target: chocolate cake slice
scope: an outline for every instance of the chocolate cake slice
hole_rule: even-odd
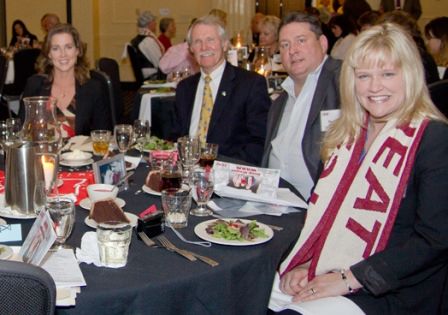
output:
[[[161,190],[161,178],[160,171],[156,170],[158,171],[151,171],[149,172],[145,181],[145,185],[153,190],[157,192],[160,192]]]
[[[129,219],[126,216],[121,208],[111,199],[101,200],[94,203],[90,211],[89,218],[94,220],[98,223],[100,223],[109,221],[113,221],[130,223]]]

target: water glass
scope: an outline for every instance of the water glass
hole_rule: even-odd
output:
[[[62,197],[57,196],[57,197],[47,199],[46,208],[53,222],[53,226],[57,237],[55,243],[56,248],[63,245],[68,237],[69,237],[73,229],[75,220],[75,209],[74,202],[70,198]]]
[[[103,266],[116,268],[126,266],[129,248],[131,240],[132,228],[130,224],[121,222],[111,221],[99,223],[96,229],[100,261]]]
[[[212,214],[211,210],[207,208],[207,204],[211,197],[213,193],[214,187],[214,183],[213,174],[209,171],[203,169],[199,169],[194,172],[192,177],[193,187],[193,197],[196,202],[198,207],[190,211],[190,214],[197,216],[207,216]]]
[[[165,215],[165,219],[168,224],[175,228],[182,228],[188,226],[188,216],[192,201],[190,189],[184,189],[170,188],[168,189],[162,190],[161,195],[162,207],[164,211]]]
[[[12,139],[13,140],[18,140],[20,137],[20,133],[22,128],[21,124],[21,120],[18,118],[8,118],[6,121],[7,128],[10,136]]]
[[[182,175],[184,183],[190,184],[191,180],[191,171],[195,164],[197,164],[200,158],[200,142],[198,137],[191,137],[185,136],[187,137],[182,137],[177,140],[177,146],[179,157],[183,167],[183,175]]]
[[[107,130],[93,130],[92,132],[91,130],[91,135],[93,151],[94,155],[99,156],[103,156],[107,154],[109,150],[109,144],[111,136],[111,131]]]
[[[121,152],[119,153],[126,153],[128,149],[129,149],[133,142],[133,129],[132,125],[126,124],[115,125],[114,132],[115,140],[119,151]]]

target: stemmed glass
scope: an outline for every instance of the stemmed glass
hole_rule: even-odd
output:
[[[21,121],[19,118],[8,118],[6,121],[7,128],[12,139],[13,140],[17,140],[20,138],[21,128],[22,130]]]
[[[211,197],[213,193],[214,187],[214,181],[212,172],[202,169],[197,169],[193,174],[192,183],[193,181],[193,196],[198,206],[197,208],[191,210],[190,213],[191,215],[200,216],[207,216],[212,214],[211,210],[207,208],[207,204]]]
[[[134,140],[136,144],[136,148],[140,151],[140,156],[143,157],[143,153],[145,145],[150,141],[150,136],[151,134],[149,122],[148,120],[135,120],[133,125],[134,131]]]
[[[201,154],[199,138],[195,137],[190,137],[186,136],[178,139],[177,142],[177,148],[180,160],[182,164],[183,168],[183,172],[182,176],[183,178],[183,182],[190,185],[191,179],[191,172],[194,165],[198,163]]]
[[[65,242],[70,235],[73,229],[75,220],[75,211],[74,202],[70,198],[62,197],[58,197],[49,199],[46,204],[46,207],[53,222],[53,227],[57,237],[52,249],[56,250],[64,245]]]
[[[130,146],[132,145],[133,141],[133,129],[132,125],[126,124],[120,124],[115,126],[114,133],[115,138],[118,149],[121,153],[126,153]]]

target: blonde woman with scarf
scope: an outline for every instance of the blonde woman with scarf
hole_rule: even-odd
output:
[[[305,314],[439,314],[448,266],[448,127],[446,119],[431,102],[425,83],[423,66],[415,43],[398,25],[385,23],[360,33],[349,51],[341,69],[341,117],[331,126],[324,139],[321,155],[325,164],[319,180],[311,196],[305,224],[298,241],[281,265],[276,276],[269,306],[273,310],[282,314],[299,312]]]

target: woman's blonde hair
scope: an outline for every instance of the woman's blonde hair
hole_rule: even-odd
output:
[[[260,22],[260,26],[265,26],[271,30],[274,33],[276,42],[278,39],[278,31],[281,21],[277,16],[269,15],[267,15],[262,18]]]
[[[414,118],[425,117],[432,119],[446,121],[445,117],[440,113],[431,100],[426,85],[424,71],[420,55],[415,43],[408,33],[396,24],[386,22],[361,32],[351,47],[341,69],[340,83],[341,105],[341,116],[330,127],[324,138],[321,153],[322,158],[325,162],[333,150],[339,145],[346,142],[353,142],[365,126],[366,112],[357,98],[355,87],[355,69],[361,66],[374,67],[372,66],[383,67],[391,64],[402,70],[404,91],[404,99],[399,110],[392,116],[398,119],[398,124],[409,122]]]
[[[68,34],[72,36],[75,46],[79,52],[75,66],[75,78],[78,83],[82,85],[84,83],[90,78],[89,68],[89,64],[85,52],[85,44],[81,41],[79,33],[72,25],[68,24],[59,24],[51,28],[45,39],[39,58],[38,58],[36,67],[39,73],[42,73],[48,75],[49,81],[53,83],[53,72],[54,66],[52,62],[49,57],[51,46],[51,41],[54,35],[59,34]]]

